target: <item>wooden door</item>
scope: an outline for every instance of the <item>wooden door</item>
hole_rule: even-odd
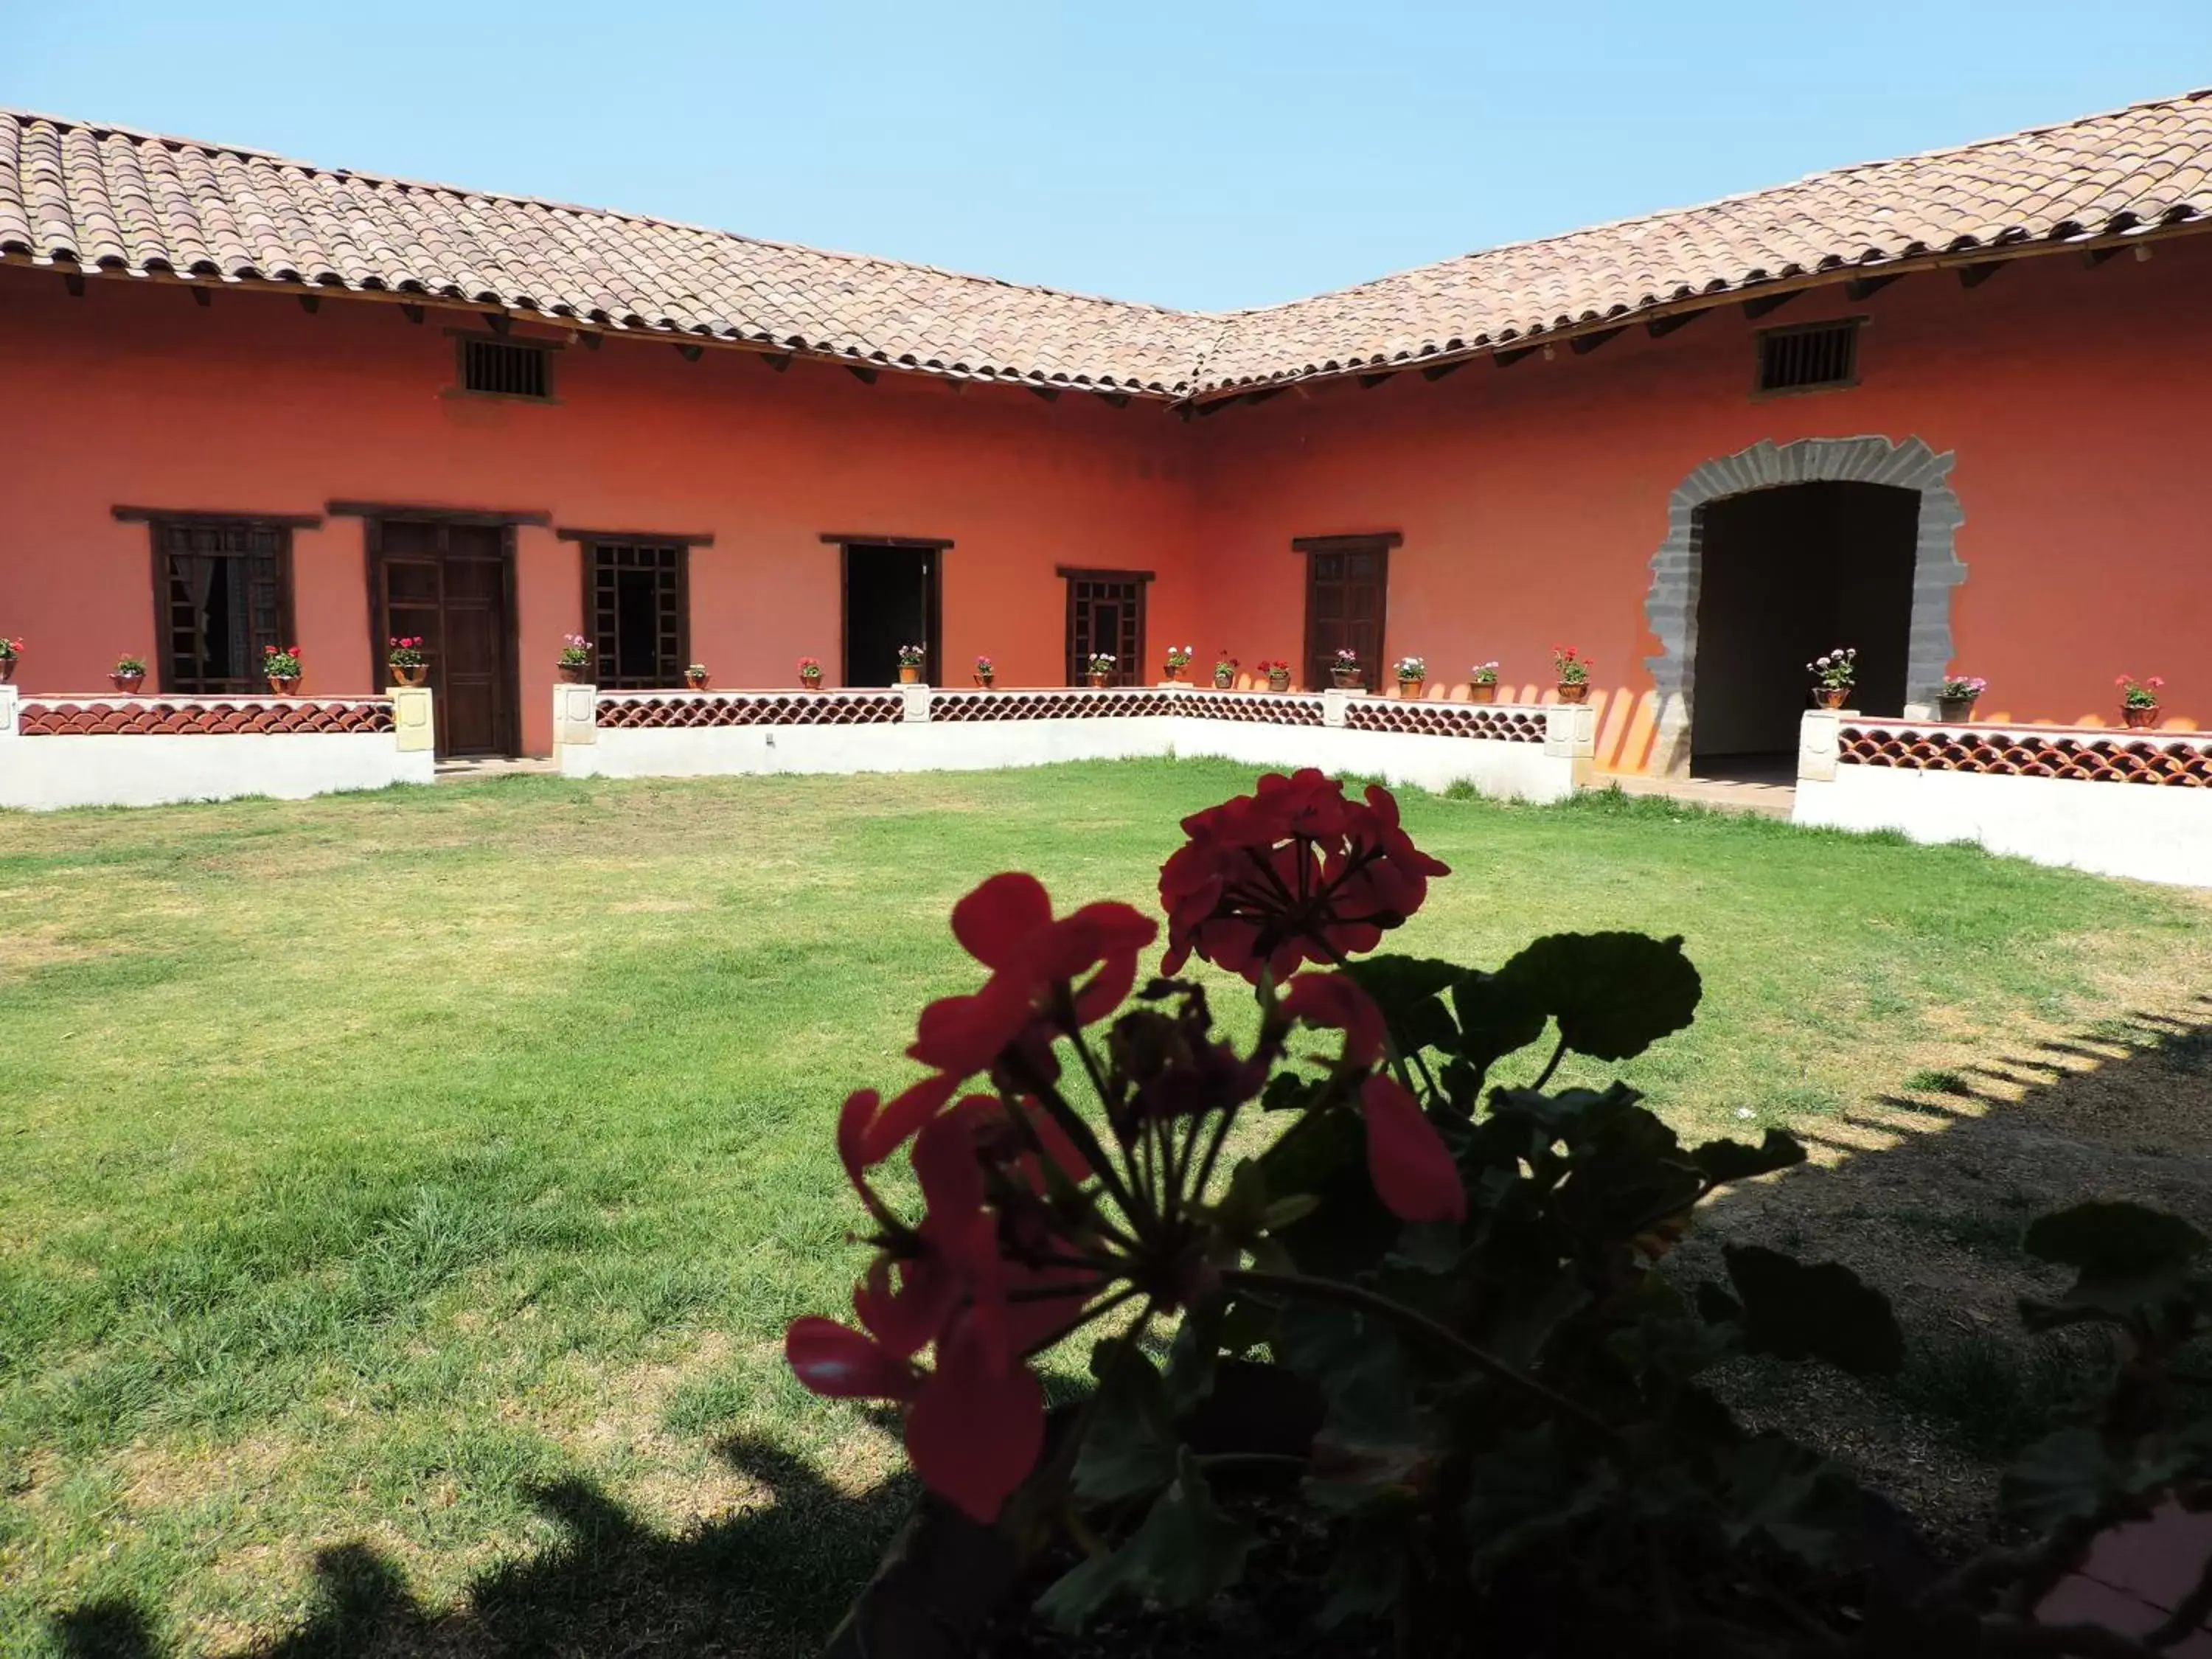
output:
[[[396,520],[375,521],[371,526],[372,600],[376,612],[375,641],[379,662],[388,639],[398,636],[422,636],[434,700],[438,753],[454,756],[507,756],[519,753],[511,532],[502,526]]]
[[[1112,684],[1142,685],[1146,676],[1144,617],[1146,575],[1133,572],[1102,570],[1077,572],[1062,570],[1067,582],[1067,684],[1085,684],[1090,658],[1096,653],[1109,653],[1117,658]]]
[[[1347,647],[1358,653],[1361,683],[1371,690],[1381,684],[1387,587],[1388,547],[1381,544],[1318,548],[1307,555],[1306,685],[1328,687],[1337,651]]]

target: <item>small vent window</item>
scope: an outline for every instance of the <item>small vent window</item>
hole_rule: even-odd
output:
[[[1759,392],[1784,392],[1845,387],[1856,384],[1856,343],[1859,331],[1858,319],[1764,331],[1759,337]]]
[[[544,348],[505,341],[469,337],[461,341],[463,390],[472,392],[540,399],[550,398],[549,353]]]

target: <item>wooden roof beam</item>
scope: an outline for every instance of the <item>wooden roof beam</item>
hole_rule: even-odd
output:
[[[1792,289],[1783,293],[1755,295],[1742,301],[1741,307],[1746,319],[1753,320],[1766,315],[1796,299],[1804,290]]]
[[[1893,273],[1869,276],[1856,277],[1845,281],[1844,289],[1846,298],[1853,302],[1863,301],[1885,288],[1903,279],[1904,273]]]
[[[1711,307],[1699,307],[1648,319],[1644,325],[1648,336],[1655,339],[1662,337],[1703,318],[1710,313]]]
[[[1968,289],[1978,287],[1996,273],[2008,261],[1994,260],[1983,263],[1960,266],[1958,270],[1959,278],[1962,287]]]
[[[1569,342],[1571,350],[1577,356],[1585,356],[1601,348],[1626,331],[1626,325],[1608,329],[1591,331],[1572,337]]]

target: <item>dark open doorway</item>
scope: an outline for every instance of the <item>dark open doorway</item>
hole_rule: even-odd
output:
[[[1809,705],[1809,660],[1838,646],[1856,647],[1858,676],[1850,707],[1870,714],[1899,716],[1905,695],[1911,603],[1920,498],[1916,490],[1854,482],[1818,482],[1765,489],[1711,502],[1700,509],[1700,566],[1692,718],[1692,771],[1733,776],[1794,766],[1802,712]]]
[[[946,684],[940,649],[939,563],[942,548],[848,543],[844,546],[844,684],[857,686],[885,685],[897,683],[901,646],[921,644],[927,653],[922,678],[933,684]]]

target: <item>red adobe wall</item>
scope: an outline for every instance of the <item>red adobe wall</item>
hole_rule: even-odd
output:
[[[1777,325],[1865,313],[1858,388],[1753,399],[1753,325],[1732,305],[1656,342],[1638,327],[1586,356],[1530,357],[1505,370],[1479,361],[1437,382],[1403,374],[1370,391],[1343,381],[1224,411],[1196,424],[1206,647],[1225,642],[1242,659],[1303,654],[1303,574],[1291,537],[1381,530],[1404,533],[1389,569],[1388,654],[1425,653],[1434,679],[1461,683],[1475,660],[1501,659],[1507,679],[1534,691],[1549,684],[1549,645],[1577,643],[1598,659],[1601,764],[1634,769],[1646,763],[1652,732],[1645,656],[1659,650],[1643,615],[1651,556],[1666,537],[1668,493],[1700,464],[1768,439],[1916,435],[1958,456],[1950,479],[1966,517],[1956,544],[1969,574],[1954,597],[1954,668],[1992,681],[1980,718],[2117,723],[2114,674],[2164,674],[2168,726],[2212,720],[2212,521],[2203,495],[2212,471],[2212,238],[2160,245],[2147,263],[2124,255],[2092,270],[2066,254],[2021,260],[1969,291],[1948,273],[1912,276],[1853,306],[1838,289],[1808,295],[1762,320]]]
[[[311,316],[290,296],[221,289],[202,309],[183,286],[94,278],[72,299],[58,274],[6,269],[0,276],[0,630],[28,640],[18,680],[33,691],[97,690],[118,653],[155,654],[149,529],[112,519],[116,504],[258,514],[320,513],[331,499],[550,512],[555,526],[716,537],[691,556],[692,651],[725,685],[792,684],[796,656],[817,655],[835,675],[839,654],[839,556],[823,532],[951,538],[942,570],[945,665],[960,682],[978,651],[995,656],[1003,684],[1059,684],[1064,677],[1064,564],[1155,570],[1147,626],[1151,654],[1197,629],[1188,542],[1188,429],[1154,404],[1118,409],[1074,393],[1048,405],[1024,391],[895,375],[866,386],[838,368],[797,363],[779,375],[750,354],[711,350],[693,364],[663,341],[623,341],[557,354],[555,406],[440,395],[454,380],[452,312],[410,325],[394,305],[330,295]],[[362,521],[336,517],[295,535],[295,617],[311,692],[366,691],[383,678],[370,656]],[[552,656],[582,609],[579,550],[544,528],[519,531],[519,617],[526,749],[548,749]]]

